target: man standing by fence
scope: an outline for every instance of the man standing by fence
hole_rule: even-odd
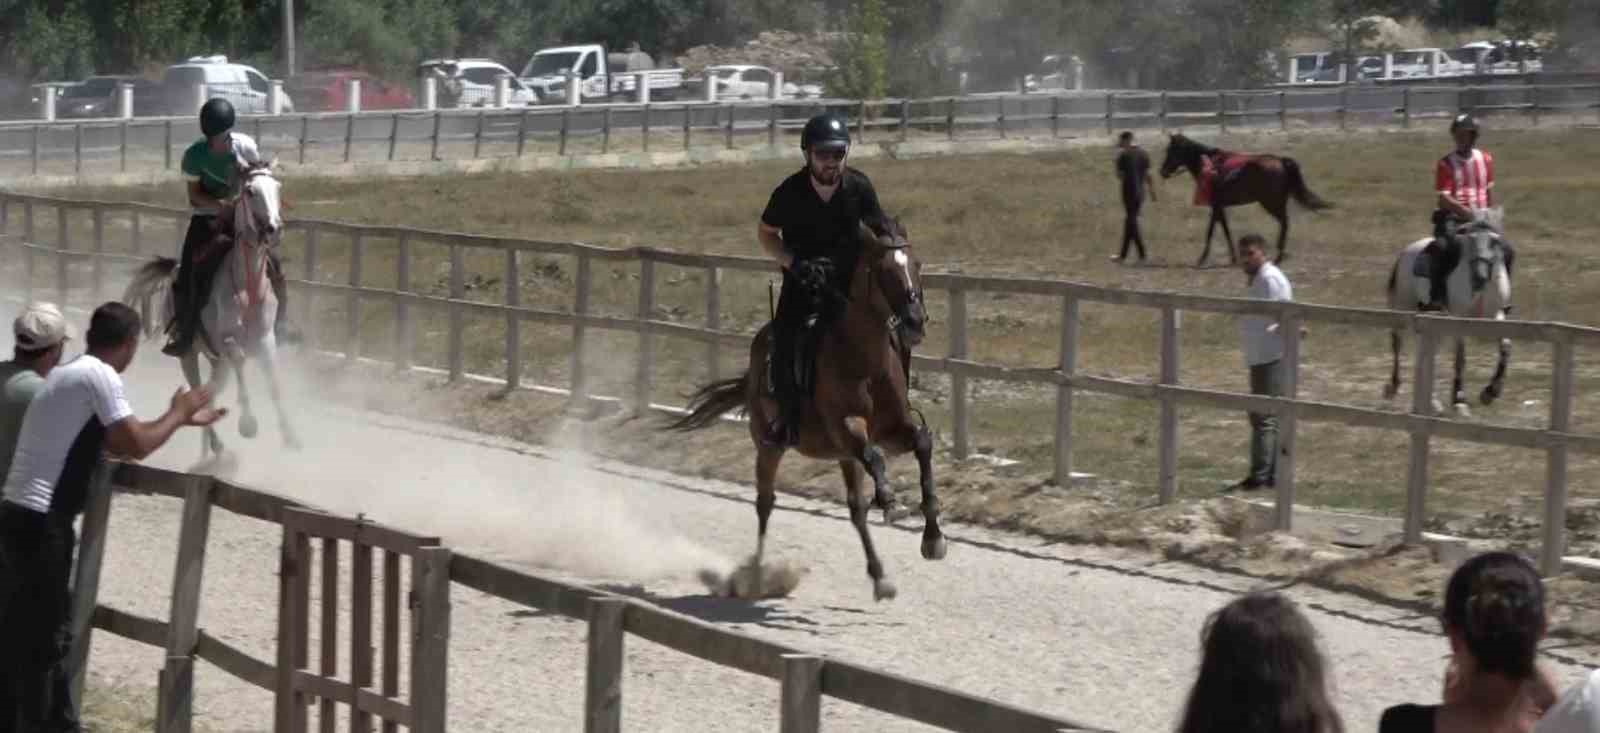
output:
[[[1137,245],[1140,263],[1146,261],[1146,250],[1138,224],[1138,219],[1146,191],[1152,202],[1157,201],[1150,174],[1150,160],[1144,150],[1134,143],[1134,135],[1130,130],[1120,133],[1118,145],[1120,151],[1115,162],[1115,169],[1120,182],[1120,193],[1125,212],[1125,218],[1120,253],[1112,259],[1118,262],[1125,261],[1129,253],[1130,243]]]
[[[43,387],[49,372],[60,362],[65,343],[72,336],[71,329],[61,311],[52,303],[31,303],[14,321],[13,361],[0,362],[0,482],[8,472],[25,413],[32,400]]]
[[[86,337],[87,353],[52,370],[25,415],[0,503],[0,662],[0,683],[8,692],[0,700],[0,730],[51,733],[80,730],[71,693],[70,577],[75,545],[73,521],[86,505],[92,477],[103,450],[141,460],[163,445],[179,427],[210,425],[226,412],[206,407],[212,398],[207,388],[177,391],[168,412],[154,422],[139,421],[126,400],[120,375],[130,364],[137,350],[140,320],[136,312],[114,301],[94,311]]]
[[[1272,316],[1249,315],[1240,317],[1240,327],[1251,394],[1277,396],[1281,393],[1282,379],[1281,359],[1284,351],[1280,324]],[[1264,239],[1255,233],[1240,237],[1241,264],[1247,276],[1248,297],[1261,300],[1292,301],[1292,287],[1280,269],[1267,258]],[[1251,429],[1250,469],[1246,479],[1230,486],[1228,490],[1250,490],[1274,486],[1278,443],[1277,415],[1251,412],[1249,418]]]

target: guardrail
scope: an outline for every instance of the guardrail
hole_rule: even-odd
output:
[[[731,149],[778,146],[812,114],[825,109],[848,114],[859,142],[1094,135],[1124,128],[1165,130],[1185,126],[1216,126],[1220,131],[1302,127],[1408,127],[1420,120],[1453,115],[1459,111],[1516,116],[1537,127],[1561,117],[1570,123],[1591,119],[1600,125],[1600,84],[1544,85],[1515,84],[1494,86],[1377,86],[1201,92],[1085,92],[877,100],[780,100],[591,105],[580,107],[543,107],[244,116],[238,129],[255,135],[269,153],[303,164],[608,154],[716,147]],[[98,171],[173,170],[184,147],[199,137],[196,119],[186,117],[62,123],[0,123],[0,158],[27,159],[24,166],[8,166],[19,176],[50,172],[92,177]]]
[[[1600,329],[1550,322],[1467,319],[1376,309],[1261,301],[1112,288],[1060,280],[925,273],[923,287],[948,294],[948,352],[942,356],[914,356],[916,369],[950,375],[953,454],[964,459],[970,451],[969,379],[1056,387],[1054,473],[1057,484],[1067,485],[1073,468],[1074,394],[1090,391],[1159,403],[1159,489],[1162,503],[1174,501],[1178,483],[1178,407],[1197,406],[1277,414],[1283,452],[1277,464],[1274,528],[1291,530],[1295,492],[1296,427],[1300,420],[1404,431],[1410,440],[1404,541],[1422,541],[1429,472],[1429,443],[1434,437],[1543,450],[1547,463],[1541,567],[1552,575],[1562,568],[1566,534],[1568,453],[1600,453],[1600,435],[1571,432],[1571,409],[1575,351],[1582,345],[1600,345]],[[632,395],[625,400],[637,410],[651,410],[658,336],[704,344],[706,373],[716,379],[723,346],[747,349],[753,334],[727,331],[720,324],[724,272],[773,272],[769,260],[743,257],[689,254],[648,247],[618,249],[590,245],[296,219],[285,224],[289,232],[305,232],[300,279],[291,280],[308,315],[319,297],[342,299],[346,316],[342,355],[350,361],[361,357],[361,304],[384,303],[392,309],[393,365],[412,370],[416,308],[448,313],[447,375],[453,380],[464,378],[464,320],[470,314],[505,320],[505,371],[501,381],[512,389],[522,387],[523,323],[571,328],[570,383],[565,387],[537,386],[582,400],[592,397],[586,365],[591,330],[637,333]],[[24,218],[21,236],[0,237],[0,247],[20,254],[19,290],[32,294],[38,256],[55,259],[57,295],[65,301],[70,293],[68,262],[87,258],[91,264],[90,294],[99,299],[103,291],[103,262],[140,263],[142,223],[148,218],[166,219],[181,233],[186,211],[140,204],[77,201],[0,193],[0,233],[9,232],[10,211],[20,207]],[[1545,429],[1478,424],[1432,415],[1435,363],[1440,339],[1467,337],[1540,342],[1552,345],[1552,399]],[[1299,399],[1300,325],[1312,321],[1418,333],[1409,414]],[[1283,397],[1271,397],[1182,386],[1178,382],[1180,317],[1183,311],[1274,316],[1285,336]],[[1061,314],[1058,364],[1025,368],[973,361],[968,354],[967,295],[974,293],[1004,293],[1057,298]],[[1160,314],[1159,378],[1152,382],[1088,375],[1076,370],[1082,302],[1156,309]],[[501,252],[502,268],[487,274],[519,284],[523,254],[558,255],[576,259],[571,311],[523,306],[520,287],[506,287],[502,304],[467,300],[467,250]],[[661,320],[655,316],[658,264],[701,270],[707,306],[702,327]],[[637,309],[632,317],[593,314],[591,307],[594,261],[639,262]],[[448,249],[448,295],[434,296],[410,291],[414,247],[427,241]],[[363,286],[363,255],[373,240],[393,241],[397,288]],[[319,241],[328,236],[347,237],[350,258],[346,283],[318,282]],[[107,214],[129,215],[134,255],[105,253],[104,231]],[[33,210],[41,205],[59,210],[57,247],[36,245]],[[94,223],[93,250],[73,249],[68,237],[69,212],[89,215]]]

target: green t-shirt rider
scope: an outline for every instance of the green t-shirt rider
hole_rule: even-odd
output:
[[[192,215],[183,244],[174,291],[177,312],[173,323],[167,324],[171,339],[162,351],[167,355],[180,356],[189,350],[221,256],[211,249],[216,236],[230,232],[234,201],[241,188],[241,167],[263,163],[255,140],[246,134],[233,131],[236,116],[233,106],[224,98],[216,97],[207,101],[200,110],[200,127],[204,137],[189,147],[182,157],[181,167]],[[281,266],[274,251],[268,250],[268,275],[277,300],[276,327],[278,339],[292,338],[292,332],[287,326],[287,296]]]

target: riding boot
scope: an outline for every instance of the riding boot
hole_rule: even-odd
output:
[[[766,393],[777,405],[776,413],[765,427],[763,441],[769,445],[786,446],[788,429],[789,397],[791,390],[787,388],[787,377],[790,372],[785,366],[787,362],[784,356],[786,349],[781,347],[788,335],[788,329],[775,319],[768,334],[767,351]]]
[[[192,341],[194,329],[194,317],[190,294],[186,291],[174,291],[173,296],[177,311],[169,341],[162,349],[163,354],[174,357],[180,357],[189,350]]]

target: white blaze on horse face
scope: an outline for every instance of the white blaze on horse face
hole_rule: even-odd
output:
[[[282,227],[280,208],[280,183],[268,173],[263,169],[251,177],[248,188],[258,207],[258,211],[266,217],[267,228],[273,232],[281,231]]]
[[[912,279],[908,256],[903,249],[897,249],[893,251],[892,256],[895,262],[899,267],[905,279],[907,292],[915,292],[915,287]]]

